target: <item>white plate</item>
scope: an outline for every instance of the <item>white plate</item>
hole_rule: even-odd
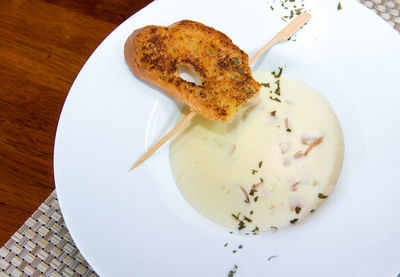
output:
[[[298,33],[296,40],[277,45],[254,66],[254,70],[269,70],[285,65],[289,74],[310,84],[322,93],[332,106],[342,126],[345,139],[345,156],[344,165],[338,184],[331,196],[314,215],[290,228],[273,233],[248,236],[233,234],[203,218],[188,205],[177,190],[170,172],[167,144],[135,171],[129,173],[128,169],[143,151],[175,123],[180,106],[172,98],[134,77],[123,59],[123,47],[125,40],[134,29],[150,24],[167,25],[182,19],[190,19],[202,22],[224,32],[251,56],[286,24],[275,11],[271,11],[269,1],[198,1],[163,0],[154,2],[130,18],[115,30],[98,48],[83,67],[70,91],[60,118],[55,144],[54,165],[56,188],[64,218],[75,242],[94,269],[102,276],[226,276],[236,263],[239,267],[235,276],[396,276],[400,271],[399,175],[400,153],[399,111],[400,95],[400,36],[387,23],[354,1],[341,0],[343,10],[337,11],[338,1],[305,1],[313,16],[309,24]],[[235,254],[231,253],[240,243],[244,247]],[[279,256],[268,261],[271,255]]]

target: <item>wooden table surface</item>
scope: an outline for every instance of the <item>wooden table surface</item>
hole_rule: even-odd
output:
[[[0,0],[0,7],[0,246],[4,244],[10,237],[37,208],[54,189],[53,168],[53,146],[58,119],[66,96],[75,78],[89,56],[107,35],[128,17],[148,4],[149,0]]]

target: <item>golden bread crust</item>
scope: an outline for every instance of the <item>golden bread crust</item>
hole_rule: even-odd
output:
[[[156,85],[174,96],[180,101],[184,102],[190,106],[192,110],[209,119],[229,122],[234,118],[239,108],[259,91],[260,85],[252,77],[248,61],[248,55],[238,47],[224,34],[212,28],[200,23],[188,20],[183,20],[169,26],[165,27],[151,25],[135,30],[126,41],[124,53],[126,61],[135,75]],[[201,80],[201,85],[186,81],[179,76],[178,65],[186,65],[192,68]]]

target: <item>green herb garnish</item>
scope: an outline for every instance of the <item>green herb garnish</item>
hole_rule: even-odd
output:
[[[251,216],[252,214],[253,216],[254,211],[252,210],[249,212]]]
[[[239,221],[240,219],[239,220],[240,214],[239,212],[238,215],[236,215],[232,213],[233,214],[231,214],[234,219],[235,217],[235,220]]]
[[[258,191],[254,189],[251,189],[249,195],[254,196],[254,192],[255,193]]]
[[[257,226],[250,232],[253,232],[254,233],[259,231],[259,227]]]
[[[235,275],[236,271],[238,268],[238,267],[235,263],[234,268],[235,269],[230,270],[228,274],[228,277],[233,277]]]
[[[277,87],[274,93],[278,95],[279,97],[280,95],[281,90],[280,85],[280,80],[278,80],[274,83],[276,83]]]
[[[296,219],[290,220],[291,225],[292,224],[295,224],[298,220],[298,218],[294,218]]]
[[[340,1],[338,3],[337,10],[341,10],[342,8]]]
[[[270,83],[261,83],[262,86],[270,88]]]
[[[252,169],[252,173],[253,175],[257,173],[259,171]]]
[[[264,181],[263,178],[260,178],[261,183],[265,182]]]
[[[245,223],[241,220],[239,223],[238,228],[238,230],[242,230],[242,229],[246,228],[246,227]]]
[[[240,62],[238,57],[233,57],[234,62],[237,67],[238,72],[242,74],[243,74],[243,70],[242,70]]]
[[[301,212],[301,207],[298,207],[298,205],[295,209],[295,213],[298,214]]]
[[[275,4],[275,0],[274,0],[274,4],[270,6],[271,10],[278,9],[280,8],[281,10],[285,11],[285,15],[280,18],[286,22],[285,17],[287,20],[287,18],[291,19],[294,17],[294,13],[299,14],[303,11],[305,11],[304,8],[304,4],[301,4],[301,8],[297,8],[295,0],[283,0],[277,1],[277,4]],[[271,2],[268,4],[272,4]]]
[[[244,247],[241,245],[239,245],[238,248],[241,249]]]
[[[315,209],[313,209],[309,211],[311,212],[309,213],[314,213],[315,211]]]
[[[274,98],[271,96],[270,95],[270,99],[278,102],[282,102],[281,101],[280,99],[276,97]]]
[[[289,128],[286,129],[287,132],[291,132],[291,129]]]
[[[329,197],[321,193],[319,193],[318,196],[318,198],[323,199],[325,199]]]
[[[275,116],[276,114],[276,110],[275,110],[271,112],[270,113],[271,116]]]
[[[257,202],[258,201],[258,197],[257,195],[254,199],[254,202]]]
[[[280,78],[282,73],[282,67],[279,67],[279,72],[277,73],[274,71],[271,72],[272,75],[276,78]]]
[[[246,216],[245,216],[242,218],[248,222],[252,222],[252,220]]]
[[[227,247],[228,243],[226,243],[225,242],[224,247]]]
[[[277,255],[273,255],[269,257],[268,260],[269,261],[274,258],[279,257]]]
[[[276,230],[277,232],[278,228],[274,226],[270,226],[270,229],[275,232]]]

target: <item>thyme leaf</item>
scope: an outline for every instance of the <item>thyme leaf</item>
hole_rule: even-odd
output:
[[[257,226],[250,232],[254,232],[252,233],[257,232],[259,231],[259,227]]]
[[[319,193],[318,196],[318,198],[323,199],[325,199],[329,197],[321,193]]]
[[[254,189],[251,189],[249,195],[254,196],[254,193],[258,191]]]
[[[275,232],[279,229],[278,228],[274,226],[270,226],[270,229]]]
[[[233,277],[235,275],[238,268],[238,267],[235,263],[234,268],[235,269],[230,270],[228,274],[228,277]]]
[[[278,102],[282,102],[281,101],[280,99],[276,97],[274,98],[271,96],[270,95],[270,99]]]
[[[273,255],[269,257],[268,260],[269,261],[273,259],[274,258],[279,257],[277,255]]]
[[[280,78],[282,73],[282,67],[279,67],[279,72],[277,73],[274,71],[271,72],[272,75],[276,78]]]
[[[277,86],[277,87],[274,93],[278,95],[279,97],[281,95],[280,80],[279,79],[275,82]],[[281,72],[280,73],[281,75]]]
[[[241,65],[238,57],[233,57],[234,62],[237,67],[238,72],[242,74],[244,73],[241,67]]]
[[[240,217],[240,213],[239,213],[236,215],[232,213],[233,214],[231,214],[234,219],[238,221],[240,220],[239,217]]]
[[[252,220],[246,216],[244,216],[243,219],[248,222],[252,222]]]
[[[238,228],[239,231],[245,228],[246,228],[246,227],[245,223],[241,220],[239,223]]]

